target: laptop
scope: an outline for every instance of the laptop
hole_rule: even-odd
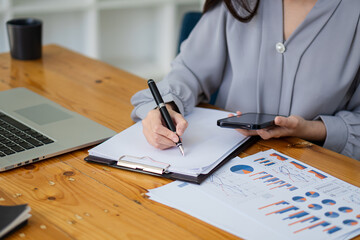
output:
[[[70,111],[59,105],[25,88],[16,88],[4,91],[0,91],[0,172],[35,162],[55,156],[99,143],[107,139],[116,134],[116,132],[101,125],[77,113]]]

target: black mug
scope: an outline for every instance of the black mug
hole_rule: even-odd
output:
[[[42,52],[42,21],[37,19],[29,18],[21,18],[7,21],[7,29],[9,40],[10,49],[11,55],[14,59],[25,60],[29,60],[41,58]]]

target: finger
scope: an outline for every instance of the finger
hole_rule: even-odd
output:
[[[265,140],[269,139],[273,137],[273,131],[269,129],[265,130],[266,129],[259,129],[261,130],[257,130],[257,132],[260,137]]]
[[[144,120],[142,120],[143,130],[144,135],[149,143],[153,146],[160,149],[165,149],[171,147],[175,145],[173,140],[169,139],[169,136],[174,138],[177,142],[178,138],[177,135],[169,130],[165,127],[163,125],[161,115],[159,111],[160,110],[155,109],[151,111],[150,111]]]
[[[151,138],[148,142],[154,147],[158,149],[164,150],[170,148],[174,147],[175,145],[176,144],[172,142],[172,144],[170,145],[157,142],[155,140],[151,140]]]
[[[177,135],[166,127],[165,125],[164,127],[163,119],[159,110],[157,109],[156,109],[152,111],[151,112],[149,123],[150,121],[150,127],[149,127],[153,133],[153,134],[157,134],[167,138],[174,142],[178,142],[179,139]],[[151,136],[155,137],[153,136],[157,137],[159,136],[153,135]]]
[[[236,116],[238,116],[240,116],[242,113],[240,111],[236,111]],[[230,117],[235,116],[235,115],[231,113],[227,115],[229,116],[227,117]]]
[[[279,127],[275,127],[273,128],[263,129],[257,130],[257,132],[262,139],[266,140],[272,138],[277,138],[288,135],[287,134],[287,129],[285,128]]]
[[[151,141],[152,141],[152,145],[156,147],[157,148],[162,149],[166,149],[172,147],[176,145],[175,142],[168,138],[158,134],[154,134],[156,135],[153,135]]]
[[[181,114],[177,113],[176,113],[173,115],[174,123],[176,126],[176,132],[180,137],[183,134],[188,126],[188,123]]]
[[[293,116],[287,117],[277,116],[274,121],[276,125],[287,128],[296,128],[299,123],[299,120]]]
[[[152,131],[148,129],[145,128],[143,129],[144,135],[149,143],[156,148],[161,149],[166,149],[175,146],[175,143],[171,140],[166,137],[163,136],[155,133]]]
[[[178,142],[178,136],[173,132],[163,125],[163,121],[159,110],[157,109],[153,109],[155,110],[150,111],[147,117],[143,120],[143,124],[145,129],[148,130],[147,133],[149,138],[154,139],[154,137],[158,138],[159,137],[155,135],[157,134],[163,136],[169,139],[174,142]]]
[[[157,125],[153,125],[152,130],[156,137],[160,139],[162,139],[155,135],[159,135],[168,139],[174,142],[178,142],[179,139],[176,133],[174,132],[173,132],[166,127],[161,124],[155,124]]]

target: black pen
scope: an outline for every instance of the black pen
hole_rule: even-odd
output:
[[[154,80],[150,79],[147,83],[157,105],[165,122],[167,126],[167,128],[176,133],[176,129],[168,111],[167,110],[166,106],[158,89]],[[179,135],[179,140],[176,144],[176,145],[179,149],[182,155],[184,156],[184,150]]]

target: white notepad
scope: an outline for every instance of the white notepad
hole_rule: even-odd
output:
[[[182,137],[182,141],[185,153],[185,157],[181,155],[178,148],[174,147],[166,150],[159,150],[149,144],[143,134],[141,121],[135,124],[101,144],[89,150],[89,155],[106,159],[110,159],[116,161],[121,160],[166,168],[166,172],[170,172],[192,176],[196,176],[200,174],[207,174],[217,165],[236,149],[249,139],[233,129],[228,129],[217,127],[217,120],[228,116],[228,112],[217,110],[201,108],[195,108],[192,113],[185,117],[189,124]]]

